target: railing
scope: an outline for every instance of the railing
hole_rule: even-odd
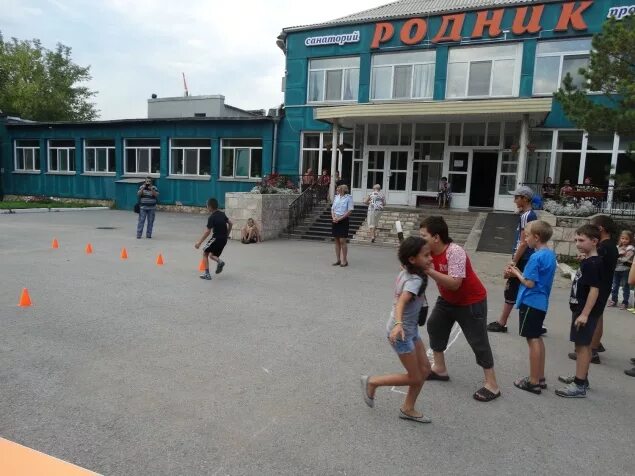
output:
[[[303,220],[313,211],[314,207],[320,203],[327,201],[328,193],[328,187],[323,186],[316,184],[307,185],[300,195],[289,205],[289,220],[287,230],[288,236],[289,238],[300,222]]]

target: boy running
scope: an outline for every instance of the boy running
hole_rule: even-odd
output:
[[[486,328],[487,306],[487,296],[485,288],[472,268],[471,263],[464,250],[449,238],[447,225],[442,216],[433,216],[425,219],[420,226],[420,235],[428,243],[432,256],[433,266],[426,269],[426,274],[436,282],[440,294],[428,321],[428,332],[434,356],[434,362],[428,380],[448,381],[450,379],[447,372],[444,355],[453,325],[457,321],[476,357],[477,364],[483,368],[485,379],[484,386],[474,393],[473,398],[484,403],[500,397],[501,393],[496,380],[493,357]]]
[[[510,194],[514,194],[514,202],[518,210],[519,216],[514,245],[512,252],[512,259],[507,267],[517,267],[522,273],[533,251],[527,244],[525,240],[525,229],[528,223],[538,219],[532,208],[532,199],[534,195],[532,189],[526,186],[520,186]],[[505,276],[507,280],[504,292],[504,303],[501,314],[498,321],[491,322],[487,327],[487,331],[507,333],[507,323],[510,314],[516,302],[520,284],[520,282],[516,276],[509,274],[506,269]]]
[[[542,328],[548,307],[549,298],[557,265],[555,253],[548,248],[547,244],[553,233],[551,226],[543,221],[533,221],[524,228],[525,241],[530,249],[534,250],[522,272],[518,267],[509,267],[507,271],[518,279],[520,283],[520,287],[516,305],[519,309],[519,334],[527,339],[529,350],[529,362],[530,372],[529,376],[515,381],[514,384],[517,388],[537,394],[541,394],[541,389],[546,388],[544,372],[545,362],[545,347],[542,338]]]
[[[208,237],[212,232],[212,238],[207,241],[203,249],[203,253],[205,262],[205,269],[204,273],[200,275],[200,279],[211,280],[212,278],[209,271],[209,257],[217,263],[215,274],[221,273],[226,263],[219,258],[226,244],[233,225],[224,212],[218,210],[218,201],[214,198],[210,198],[207,202],[207,208],[211,213],[208,219],[206,230],[199,241],[194,245],[197,250]]]
[[[570,340],[575,343],[576,363],[575,377],[558,377],[561,382],[568,383],[567,387],[557,389],[555,392],[557,396],[572,398],[584,398],[589,385],[588,374],[592,354],[591,345],[594,333],[605,304],[600,297],[600,289],[602,285],[602,258],[598,256],[597,248],[600,237],[599,227],[589,224],[576,229],[575,243],[578,251],[586,257],[581,263],[572,284],[570,298],[570,308],[572,312],[572,321],[570,333]]]

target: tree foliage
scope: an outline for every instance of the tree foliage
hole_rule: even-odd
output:
[[[555,98],[562,104],[565,114],[579,127],[591,132],[616,133],[629,136],[635,134],[635,16],[628,16],[619,21],[612,18],[605,23],[601,32],[593,37],[588,69],[580,69],[580,74],[584,77],[587,91],[599,92],[605,97],[605,101],[599,102],[592,101],[585,91],[573,86],[573,80],[568,73],[563,82],[563,86],[555,94]]]
[[[0,33],[0,111],[6,114],[38,121],[65,121],[92,120],[98,117],[98,112],[91,100],[96,94],[83,84],[91,79],[89,66],[83,67],[72,62],[71,55],[71,48],[59,43],[54,50],[45,49],[39,40],[20,40],[13,38],[9,41],[5,41]]]

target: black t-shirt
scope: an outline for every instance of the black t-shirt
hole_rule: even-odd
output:
[[[600,298],[606,303],[611,292],[613,277],[617,263],[618,257],[618,252],[616,244],[612,241],[607,239],[603,241],[598,245],[597,252],[602,259]]]
[[[601,296],[602,292],[601,288],[602,282],[602,269],[603,265],[602,258],[598,256],[592,256],[582,261],[572,283],[569,304],[570,302],[570,309],[574,312],[580,312],[584,309],[591,287],[595,287],[600,289],[600,294],[589,316],[598,317],[603,313],[605,302],[602,302]]]
[[[225,213],[219,210],[216,210],[209,216],[207,224],[208,229],[212,230],[214,237],[218,239],[227,239],[228,235],[227,224],[229,220],[225,214]]]

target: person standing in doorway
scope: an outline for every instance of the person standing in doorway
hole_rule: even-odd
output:
[[[367,221],[371,242],[374,243],[376,239],[377,228],[380,217],[386,202],[384,194],[381,191],[381,186],[377,184],[373,186],[373,190],[363,202],[368,205]]]
[[[342,185],[337,188],[331,210],[332,218],[332,234],[335,243],[336,261],[332,265],[344,267],[348,266],[347,253],[347,242],[349,231],[349,218],[354,208],[353,200],[346,185]]]
[[[453,242],[449,236],[447,225],[442,216],[433,216],[425,219],[420,226],[420,235],[429,246],[433,265],[426,269],[426,274],[437,283],[439,296],[428,322],[428,332],[430,340],[430,346],[433,351],[433,364],[428,380],[449,381],[444,353],[447,348],[450,335],[455,322],[459,325],[476,358],[477,364],[483,368],[485,381],[483,386],[473,394],[473,398],[481,402],[488,402],[500,397],[501,393],[497,383],[494,367],[494,360],[487,333],[487,294],[485,288],[473,269],[469,258],[463,248]]]
[[[139,201],[139,214],[136,237],[140,239],[143,234],[144,225],[147,218],[146,237],[148,239],[152,238],[153,226],[155,218],[156,207],[158,200],[159,192],[156,186],[154,186],[150,177],[146,177],[143,184],[140,187],[137,193]]]
[[[507,332],[507,322],[516,302],[520,284],[520,280],[508,270],[509,267],[516,268],[522,273],[533,251],[527,244],[525,237],[525,228],[528,223],[537,220],[537,216],[532,208],[532,199],[534,194],[531,188],[525,186],[521,186],[512,192],[519,216],[511,259],[504,273],[504,277],[507,279],[504,291],[504,303],[502,311],[498,321],[491,322],[486,329],[491,332]]]
[[[203,247],[203,251],[205,266],[205,271],[200,277],[201,279],[212,280],[209,270],[209,258],[217,263],[215,274],[221,273],[225,265],[224,261],[219,258],[226,244],[233,225],[224,212],[218,210],[218,201],[214,198],[210,198],[207,203],[208,211],[211,213],[208,219],[206,230],[199,241],[194,244],[195,248],[199,249],[204,241],[207,240]],[[208,238],[211,233],[213,237]]]

